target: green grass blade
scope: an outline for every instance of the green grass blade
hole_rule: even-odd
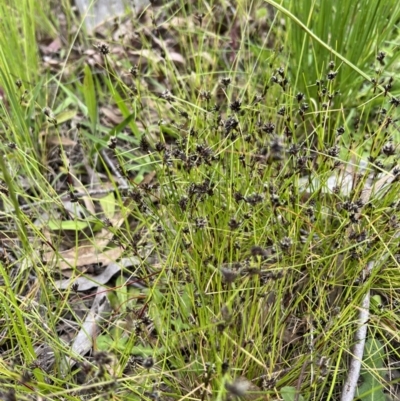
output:
[[[84,83],[83,87],[85,102],[87,106],[88,114],[92,127],[92,132],[95,132],[98,119],[98,115],[96,93],[95,86],[93,76],[90,67],[87,65],[85,65],[84,72]]]

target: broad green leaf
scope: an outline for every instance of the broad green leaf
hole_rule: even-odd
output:
[[[156,356],[162,354],[164,351],[164,347],[158,347],[154,349],[148,346],[146,346],[139,345],[131,348],[130,353],[134,355],[140,355],[144,357],[152,356]]]
[[[188,324],[183,322],[182,319],[178,318],[171,321],[174,327],[174,330],[179,333],[180,332],[186,330],[190,330],[191,328],[192,327]]]
[[[284,401],[294,401],[296,394],[297,391],[295,387],[290,386],[286,386],[281,389],[281,395]],[[304,398],[300,395],[298,398],[299,401],[304,401]]]
[[[139,171],[136,176],[134,180],[135,184],[139,184],[143,181],[144,177],[144,172]]]
[[[88,112],[88,108],[86,104],[80,100],[78,96],[66,86],[61,82],[58,82],[57,80],[57,84],[60,88],[69,98],[73,100],[73,103],[79,105],[80,110],[81,108],[82,113],[86,115]],[[56,108],[56,112],[58,111]]]
[[[106,83],[113,97],[114,102],[117,104],[121,112],[125,119],[120,125],[124,123],[125,120],[129,119],[127,124],[131,129],[134,135],[139,138],[140,134],[140,131],[135,121],[136,113],[130,113],[125,101],[119,94],[119,87],[115,88],[113,82],[110,80],[106,80]]]
[[[268,9],[265,7],[261,7],[256,11],[256,15],[257,19],[264,19],[268,17]]]
[[[369,338],[366,342],[364,350],[364,357],[363,359],[364,367],[361,371],[361,375],[360,376],[363,382],[361,386],[358,387],[357,394],[361,401],[385,401],[386,399],[382,385],[383,377],[386,372],[383,365],[385,354],[381,342],[375,338]]]
[[[56,116],[57,123],[59,124],[63,123],[72,119],[76,116],[77,113],[76,110],[67,110],[62,112],[57,115]]]
[[[110,303],[111,307],[114,311],[117,311],[119,308],[119,301],[117,295],[112,291],[108,291],[107,296]]]
[[[137,138],[131,135],[126,135],[128,134],[124,133],[121,132],[116,135],[117,138],[122,140],[122,141],[130,143],[137,146],[139,142]],[[130,115],[133,116],[135,115]]]
[[[372,311],[373,309],[374,307],[375,309],[376,310],[381,304],[382,306],[382,299],[380,295],[375,295],[371,297],[371,305],[370,307]]]
[[[97,144],[104,148],[108,147],[108,145],[107,140],[106,140],[95,135],[90,133],[89,131],[85,131],[84,135],[94,143],[92,144]]]
[[[123,351],[124,351],[126,344],[129,339],[128,337],[123,337],[117,340],[115,340],[108,335],[101,335],[97,337],[96,342],[97,348],[102,351],[116,350]]]
[[[84,74],[84,84],[83,88],[85,101],[88,111],[88,116],[92,124],[92,131],[94,133],[97,122],[97,103],[95,87],[92,73],[90,67],[87,65],[85,65]]]
[[[180,311],[181,315],[185,318],[188,318],[192,311],[192,306],[191,299],[188,293],[185,290],[179,299],[180,307]]]
[[[161,132],[166,135],[169,135],[174,138],[179,138],[179,134],[177,130],[173,128],[168,127],[163,125],[161,125]]]
[[[79,231],[84,229],[88,227],[89,223],[85,221],[73,220],[62,221],[60,220],[50,220],[48,223],[48,228],[52,230],[62,230]]]
[[[135,119],[136,115],[136,113],[131,113],[125,117],[123,121],[113,128],[110,132],[110,136],[115,136],[122,132],[121,131]],[[125,136],[124,135],[123,139],[126,140]]]
[[[102,207],[104,214],[107,218],[111,219],[114,217],[115,211],[115,198],[113,193],[112,192],[107,195],[99,200],[100,203]]]
[[[117,295],[120,308],[120,309],[123,313],[126,309],[128,297],[128,292],[127,287],[125,284],[125,279],[121,276],[119,276],[116,281],[116,286],[117,288],[116,293]]]

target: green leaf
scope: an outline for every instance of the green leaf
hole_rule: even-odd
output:
[[[63,123],[72,119],[76,116],[77,113],[76,110],[66,110],[56,115],[57,124],[59,124]]]
[[[80,100],[78,96],[66,86],[61,82],[57,81],[56,82],[57,84],[62,91],[67,95],[67,99],[66,102],[68,103],[77,104],[82,112],[82,113],[86,115],[88,113],[88,109],[86,104]],[[61,112],[57,109],[55,109],[55,114]],[[63,103],[63,107],[66,107],[66,104]]]
[[[180,306],[180,310],[179,308],[181,314],[184,318],[188,318],[190,315],[192,311],[192,307],[191,298],[189,294],[185,290],[179,299]]]
[[[379,305],[382,305],[382,297],[379,295],[375,295],[371,297],[371,310],[372,308],[372,307],[379,308]]]
[[[121,276],[119,276],[116,281],[116,285],[117,289],[116,292],[118,299],[121,311],[124,312],[126,309],[128,297],[128,290],[126,285],[125,284],[125,279]]]
[[[180,332],[186,330],[190,330],[191,328],[192,327],[188,324],[183,322],[182,319],[178,318],[171,321],[171,322],[174,326],[175,331],[179,333]]]
[[[97,123],[97,103],[95,87],[92,73],[90,67],[87,65],[85,65],[84,74],[84,84],[83,89],[85,101],[88,111],[88,116],[92,124],[92,132],[95,132],[95,128]]]
[[[295,387],[290,386],[286,386],[281,389],[281,395],[284,401],[294,401],[296,394],[297,391]],[[298,398],[299,401],[304,401],[304,398],[300,395]]]
[[[177,130],[173,128],[168,127],[163,125],[161,125],[160,128],[162,133],[166,135],[169,135],[174,138],[179,138],[179,134]]]
[[[110,219],[114,217],[115,211],[115,198],[113,193],[112,192],[107,195],[99,200],[105,216]]]
[[[108,145],[107,140],[104,139],[87,131],[85,131],[84,135],[94,143],[92,144],[95,144],[102,148],[104,148],[108,147]]]
[[[121,131],[135,119],[136,115],[136,113],[133,113],[126,116],[123,121],[113,128],[110,132],[110,136],[114,136],[118,135]],[[122,138],[125,139],[126,141],[126,138]]]
[[[89,223],[85,221],[75,220],[68,220],[64,221],[58,220],[50,220],[48,223],[48,228],[51,230],[64,230],[77,231],[82,230],[88,227]]]
[[[150,356],[156,356],[162,354],[164,351],[164,347],[158,347],[154,349],[148,346],[146,346],[139,345],[131,348],[130,353],[133,355],[140,355],[145,357]]]
[[[262,19],[264,19],[268,17],[268,9],[265,7],[260,7],[256,12],[256,16],[257,20]]]
[[[384,356],[385,356],[381,342],[375,338],[369,338],[366,342],[364,350],[364,357],[363,359],[364,367],[361,371],[361,375],[360,376],[363,382],[361,386],[358,387],[357,392],[358,397],[363,401],[383,401],[387,400],[383,391],[383,387],[381,383],[386,372],[384,368]]]
[[[120,96],[119,91],[122,87],[114,87],[111,80],[105,80],[109,90],[113,97],[115,104],[117,104],[121,112],[125,119],[122,123],[118,124],[120,125],[123,124],[125,120],[129,119],[127,124],[131,129],[134,134],[138,139],[140,135],[140,131],[135,121],[136,116],[136,112],[131,114],[128,108],[124,99]]]
[[[128,337],[123,337],[117,340],[115,340],[108,335],[99,335],[96,340],[96,345],[99,350],[104,351],[115,350],[124,351],[126,344],[129,339]]]
[[[107,296],[110,303],[112,309],[115,311],[119,310],[119,301],[117,295],[112,291],[108,291]]]

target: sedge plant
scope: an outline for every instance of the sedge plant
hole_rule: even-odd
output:
[[[328,16],[327,5],[315,1],[305,10],[274,8],[262,1],[151,5],[134,18],[125,20],[107,30],[103,41],[73,36],[61,73],[42,73],[38,53],[13,52],[6,42],[0,52],[1,78],[6,101],[2,105],[2,230],[7,233],[1,261],[0,374],[4,394],[30,400],[31,394],[50,399],[92,399],[111,397],[127,400],[173,399],[220,400],[240,398],[255,400],[274,399],[339,400],[352,356],[359,307],[366,292],[372,295],[368,333],[358,397],[363,400],[396,394],[393,366],[398,360],[398,230],[397,107],[400,103],[394,92],[366,79],[370,74],[369,63],[380,64],[375,51],[391,45],[396,18],[391,14],[385,35],[372,37],[357,25],[348,32],[349,19],[332,12],[336,24],[323,24],[311,15]],[[108,311],[90,337],[91,347],[79,355],[73,343],[91,312],[91,302],[99,291],[107,293]],[[99,282],[106,265],[79,266],[83,245],[101,256],[104,251],[121,250],[118,259],[132,259],[104,282]],[[21,101],[21,85],[13,79],[14,66],[26,58],[32,65],[28,78],[33,86]],[[359,1],[345,10],[372,19],[373,33],[384,23],[367,8],[369,1]],[[294,17],[321,41],[316,43],[294,23],[285,31],[280,13]],[[9,43],[19,43],[17,36],[31,16],[27,1]],[[337,42],[354,34],[364,44],[358,55]],[[365,195],[384,176],[394,176],[391,184]],[[332,60],[341,72],[320,79]],[[97,285],[81,291],[78,281],[86,276]],[[74,52],[78,40],[91,46],[83,56]],[[310,22],[332,29],[326,36],[314,29]],[[329,47],[341,56],[334,59],[320,49]],[[70,249],[77,249],[73,263],[65,255]],[[72,280],[68,286],[58,284],[67,273]],[[133,37],[123,32],[124,24],[136,32]],[[375,266],[368,275],[365,267],[372,260]],[[33,23],[33,41],[41,36]],[[309,83],[315,84],[316,94],[310,94]],[[388,57],[385,68],[396,62]],[[108,237],[107,249],[100,244]]]

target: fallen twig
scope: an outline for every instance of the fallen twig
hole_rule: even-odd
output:
[[[359,326],[354,336],[355,344],[353,350],[353,355],[351,360],[347,378],[343,387],[341,401],[352,401],[354,398],[360,373],[368,327],[367,323],[369,318],[370,296],[370,292],[368,289],[362,301],[359,313]],[[368,276],[371,272],[376,262],[372,261],[367,264],[365,274]]]
[[[118,178],[119,181],[121,186],[126,187],[130,186],[129,185],[128,181],[124,178],[118,169],[115,164],[108,155],[106,151],[102,149],[101,154],[101,155],[108,166],[112,171],[114,175]]]
[[[81,328],[74,340],[71,346],[71,356],[66,357],[66,366],[64,366],[65,371],[66,371],[75,365],[80,357],[86,354],[93,346],[97,335],[99,331],[99,326],[107,314],[111,309],[111,307],[107,297],[107,290],[105,287],[99,286],[98,290],[90,311],[89,311]]]

